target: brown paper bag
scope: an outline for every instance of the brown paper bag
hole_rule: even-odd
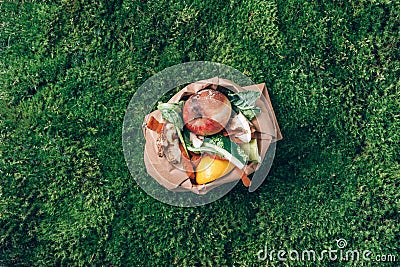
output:
[[[212,189],[222,184],[240,180],[239,174],[233,171],[222,177],[209,183],[201,185],[192,184],[185,170],[177,168],[167,160],[165,156],[159,158],[156,142],[158,133],[147,128],[146,123],[152,115],[160,122],[164,122],[160,111],[156,110],[145,116],[144,122],[142,127],[144,135],[146,141],[144,153],[144,159],[147,172],[151,176],[161,185],[171,191],[180,192],[184,192],[191,191],[197,194],[204,194],[208,192]],[[232,91],[237,92],[248,90],[260,91],[265,98],[260,97],[256,102],[256,105],[261,108],[261,113],[255,116],[251,121],[255,126],[257,135],[259,152],[261,157],[262,162],[269,146],[273,142],[280,141],[282,137],[265,84],[261,84],[241,87],[228,80],[222,79],[216,77],[211,79],[200,81],[190,84],[181,90],[168,101],[170,103],[178,103],[184,96],[188,96],[206,88],[216,89],[219,85]],[[245,166],[244,170],[246,174],[250,174],[257,170],[260,163],[252,162]]]

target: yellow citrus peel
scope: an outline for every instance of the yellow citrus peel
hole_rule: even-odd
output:
[[[235,165],[234,165],[227,160],[217,159],[214,158],[209,156],[203,156],[200,161],[196,169],[196,180],[197,184],[204,184],[215,180],[227,174],[235,168]]]

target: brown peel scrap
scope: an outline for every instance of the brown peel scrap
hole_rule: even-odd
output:
[[[242,182],[245,187],[249,187],[251,185],[251,181],[250,179],[245,172],[237,167],[235,167],[235,169],[239,174],[241,178]]]

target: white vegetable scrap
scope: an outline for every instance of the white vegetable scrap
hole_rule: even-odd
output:
[[[193,147],[197,148],[201,147],[201,146],[203,143],[204,137],[199,137],[195,134],[192,132],[190,132],[190,141],[192,142],[193,146]]]
[[[227,130],[228,134],[233,133],[232,136],[244,143],[246,143],[250,142],[251,138],[251,132],[250,125],[247,119],[243,114],[239,112],[239,113],[232,117],[228,126],[227,125]]]

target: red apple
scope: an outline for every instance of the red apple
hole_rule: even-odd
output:
[[[183,109],[183,119],[185,124],[188,129],[197,135],[203,135],[203,136],[215,134],[224,129],[230,118],[232,109],[231,104],[227,97],[221,92],[211,89],[204,89],[189,97],[189,98],[185,103]]]

